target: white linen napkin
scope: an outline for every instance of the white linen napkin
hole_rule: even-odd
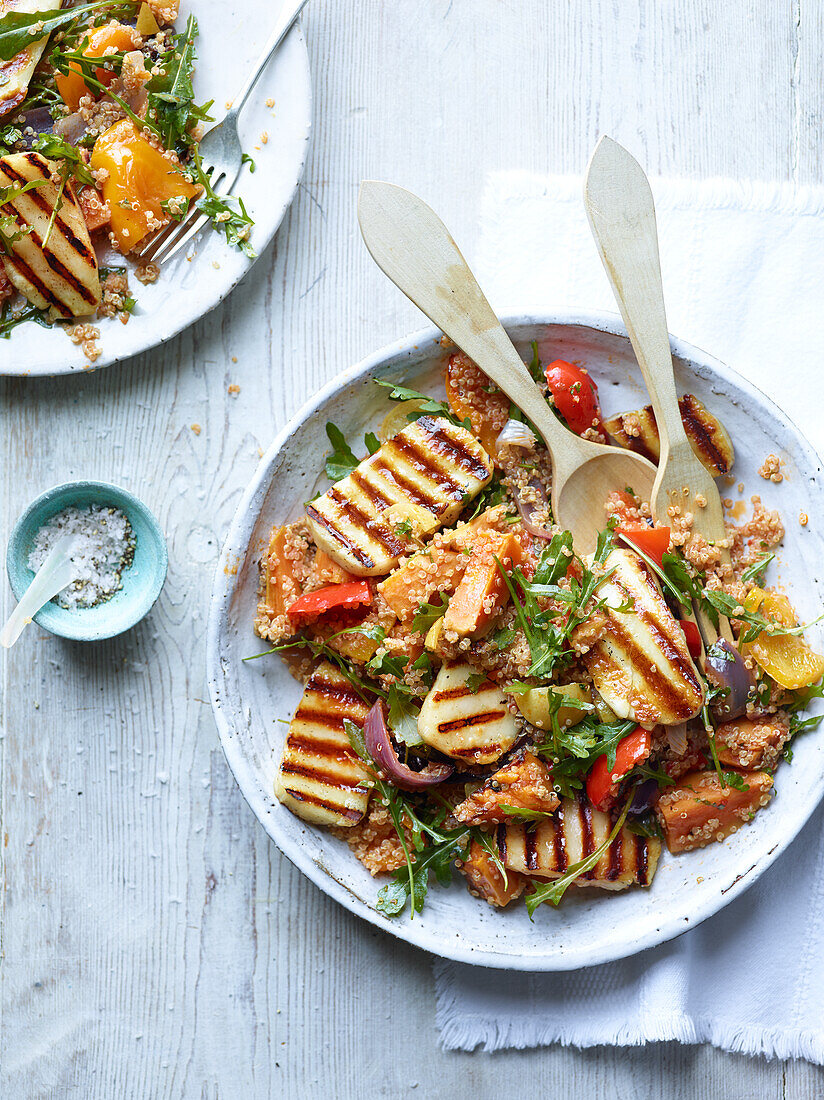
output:
[[[824,1062],[824,810],[820,808],[790,848],[753,888],[703,925],[675,940],[626,960],[562,974],[509,973],[436,960],[437,1025],[447,1049],[523,1048],[559,1042],[584,1047],[602,1044],[636,1045],[655,1040],[709,1042],[726,1050]],[[819,450],[824,451],[821,327],[824,311],[824,189],[752,182],[653,180],[670,331],[719,357],[775,398]],[[500,172],[488,178],[482,205],[482,237],[474,265],[492,304],[501,314],[568,308],[617,310],[585,218],[581,179]]]

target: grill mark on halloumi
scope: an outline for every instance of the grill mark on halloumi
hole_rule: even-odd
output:
[[[422,487],[418,486],[399,470],[391,466],[388,460],[381,460],[375,463],[374,468],[382,473],[385,479],[392,482],[411,500],[419,506],[438,516],[443,509],[441,503],[434,495],[426,493]],[[386,444],[388,455],[394,452],[403,453],[400,448],[394,446],[391,440]]]
[[[384,524],[367,516],[360,508],[349,500],[333,487],[328,494],[329,498],[334,501],[353,526],[367,532],[388,551],[395,556],[399,556],[405,548],[405,544]]]
[[[480,686],[476,692],[472,692],[466,683],[451,688],[434,691],[433,697],[435,701],[455,700],[472,695],[476,696],[485,690],[498,690],[492,681],[485,681]]]
[[[396,438],[387,442],[387,453],[398,455],[406,461],[418,477],[434,484],[435,491],[427,491],[424,486],[415,484],[398,470],[384,465],[397,484],[423,507],[437,515],[441,513],[447,505],[438,494],[438,490],[450,500],[463,500],[463,491],[459,483],[442,472],[432,463],[431,458],[424,458],[421,453],[421,448],[416,446],[411,440],[400,440]]]
[[[648,844],[636,844],[636,876],[640,885],[644,886],[648,884],[650,880],[648,877]],[[642,840],[647,838],[638,838]]]
[[[390,441],[407,459],[416,471],[432,480],[440,487],[447,491],[453,496],[462,494],[462,489],[460,483],[441,468],[433,463],[431,453],[427,454],[423,447],[410,439],[402,440],[397,439]]]
[[[97,298],[48,248],[43,246],[43,242],[35,230],[31,230],[30,239],[41,249],[45,261],[52,270],[86,302],[93,308],[97,303]],[[14,258],[22,260],[20,256]],[[57,218],[54,225],[57,226]],[[68,315],[72,315],[70,310]]]
[[[422,706],[418,721],[418,731],[424,741],[445,754],[457,759],[485,763],[494,761],[515,744],[518,734],[517,722],[506,706],[506,698],[496,684],[486,680],[474,694],[467,686],[467,678],[477,674],[470,665],[455,662],[444,664]]]
[[[507,712],[505,708],[491,710],[446,722],[439,723],[437,727],[439,733],[444,734],[460,729],[470,727],[484,723],[491,719],[496,720],[504,716]]]
[[[32,151],[7,155],[0,160],[0,183],[7,181],[10,186],[22,187],[31,182],[41,182],[44,186],[34,188],[9,200],[7,204],[21,226],[29,231],[11,245],[11,254],[2,256],[6,273],[16,288],[39,308],[47,308],[63,319],[90,314],[101,299],[97,261],[72,186],[67,182],[61,194],[52,179],[53,165],[42,154]],[[53,215],[51,229],[45,234]]]
[[[418,425],[427,435],[430,442],[435,441],[435,451],[445,457],[449,456],[452,461],[474,477],[483,480],[487,475],[486,466],[478,460],[477,456],[457,439],[447,434],[442,426],[443,422],[424,416],[417,421]]]
[[[506,831],[507,827],[505,823],[502,823],[498,825],[496,832],[496,842],[500,860],[505,863],[507,850],[506,839]]]
[[[682,635],[654,579],[645,565],[631,550],[616,549],[611,552],[605,564],[612,572],[603,582],[598,594],[606,600],[603,634],[583,657],[597,688],[617,715],[648,725],[657,723],[672,724],[689,720],[699,712],[704,698],[703,684],[690,656]],[[632,600],[634,611],[617,611],[618,606]]]
[[[333,802],[303,791],[289,790],[288,797],[300,805],[314,806],[318,810],[322,810],[331,817],[344,817],[346,821],[326,821],[316,815],[310,816],[305,813],[301,813],[299,807],[294,805],[290,807],[297,815],[311,822],[316,822],[320,824],[336,824],[343,827],[347,822],[354,825],[364,816],[360,811],[340,806]]]
[[[294,732],[290,734],[290,747],[308,752],[314,752],[320,755],[338,758],[340,762],[345,762],[346,756],[338,741],[330,740],[325,740],[321,737],[306,738]],[[335,722],[335,728],[344,729],[342,719],[339,724]],[[331,727],[332,723],[327,721],[327,725]],[[308,714],[304,719],[309,720]]]
[[[362,728],[370,704],[357,695],[341,672],[327,661],[312,674],[290,725],[275,782],[275,796],[299,816],[310,822],[327,825],[353,825],[366,813],[369,795],[366,785],[370,774],[350,745],[344,723],[347,718]]]
[[[679,400],[679,408],[683,424],[692,449],[714,478],[729,472],[734,463],[734,451],[731,440],[720,420],[707,410],[693,394],[685,394]],[[660,457],[660,438],[652,406],[648,405],[640,409],[606,418],[604,425],[611,438],[620,446],[639,454],[657,464]],[[625,425],[626,417],[635,417],[634,423],[629,426],[637,434],[630,434]]]
[[[400,523],[409,523],[411,536],[418,542],[457,519],[464,504],[471,500],[492,477],[492,461],[469,432],[444,420],[424,417],[408,426],[306,508],[317,544],[343,567],[357,575],[380,575],[389,573],[401,556],[410,552],[409,540],[398,537],[397,529]]]
[[[684,660],[684,655],[674,642],[673,638],[664,631],[659,623],[645,608],[636,606],[635,613],[648,629],[662,653],[667,659],[673,671],[677,672],[689,687],[700,693],[702,689],[701,681],[690,659]],[[630,632],[611,618],[609,624],[615,637],[620,633],[622,643],[629,652],[631,647],[639,657],[644,655],[633,639]],[[641,572],[653,597],[659,597],[659,592],[646,564],[641,560],[638,564]],[[670,681],[654,666],[655,678],[661,694],[665,694]],[[631,598],[632,594],[629,588],[617,577],[613,577],[613,582],[626,598]],[[651,666],[650,675],[654,672]]]
[[[307,514],[312,521],[320,525],[345,546],[348,551],[355,557],[359,564],[368,569],[373,568],[375,564],[374,560],[342,532],[328,519],[316,510],[312,505],[307,505]]]
[[[555,815],[529,828],[521,823],[512,823],[501,826],[505,835],[498,838],[498,850],[506,867],[535,878],[553,880],[566,873],[569,867],[592,856],[606,841],[613,827],[611,819],[591,806],[583,796],[563,799]],[[574,879],[579,886],[613,890],[624,889],[633,884],[645,886],[650,882],[662,848],[659,839],[636,836],[624,826],[593,868]]]
[[[77,237],[63,218],[59,209],[52,225],[52,233],[57,232],[85,262],[96,264],[96,257],[92,249]],[[35,205],[46,218],[50,219],[54,209],[36,187],[19,197]],[[32,172],[42,179],[50,179],[50,175],[44,171],[40,154],[32,152],[20,154],[32,168]],[[0,165],[0,170],[21,187],[32,179],[19,172],[6,162]],[[75,207],[76,199],[69,183],[66,183],[63,194],[64,205],[68,200]],[[42,249],[43,243],[36,230],[32,229],[30,236]],[[48,262],[50,254],[46,256]]]
[[[372,483],[357,469],[349,475],[352,482],[362,493],[374,503],[380,503],[384,509],[390,507],[392,503],[391,499],[387,496],[376,486]]]
[[[10,256],[5,254],[3,261],[7,268],[12,267],[22,275],[37,291],[46,302],[48,306],[53,308],[64,318],[72,317],[72,313],[52,291],[18,255]]]
[[[317,773],[316,770],[306,765],[290,763],[284,763],[281,767],[281,775],[290,775],[316,778]],[[359,783],[349,783],[337,777],[335,781],[335,786],[340,789],[349,790],[353,791],[359,789]]]

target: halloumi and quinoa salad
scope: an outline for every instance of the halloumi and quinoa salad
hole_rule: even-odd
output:
[[[128,322],[136,303],[125,258],[134,255],[133,273],[140,283],[157,280],[160,268],[139,255],[157,231],[185,219],[194,203],[229,242],[253,258],[249,237],[253,223],[242,201],[216,194],[199,156],[198,143],[211,118],[211,103],[196,103],[193,86],[198,24],[193,14],[177,29],[179,0],[94,0],[88,3],[53,0],[0,0],[0,336],[7,337],[20,323],[63,324],[92,364],[100,356],[98,318]]]
[[[374,876],[387,877],[376,904],[387,916],[422,910],[430,884],[448,885],[456,868],[472,894],[499,908],[524,898],[530,917],[543,901],[557,905],[569,887],[614,891],[651,884],[664,844],[674,855],[723,840],[771,802],[776,767],[791,756],[792,739],[821,721],[801,714],[821,688],[824,658],[809,647],[790,601],[768,583],[775,549],[785,536],[781,518],[753,495],[751,517],[728,527],[725,545],[710,545],[694,528],[694,515],[670,505],[667,526],[652,520],[649,504],[627,486],[604,501],[604,524],[594,554],[578,556],[570,533],[554,525],[549,501],[552,473],[546,449],[519,411],[469,359],[456,352],[445,367],[446,402],[381,380],[392,403],[378,435],[367,432],[360,460],[335,425],[326,426],[332,449],[325,462],[332,487],[307,504],[302,519],[274,528],[263,561],[255,631],[273,646],[258,658],[281,655],[306,688],[289,725],[274,784],[276,798],[305,821],[330,828]],[[535,346],[530,371],[559,418],[574,432],[658,459],[659,439],[651,406],[604,419],[595,379],[579,364],[556,360],[543,368]],[[680,399],[683,420],[696,454],[722,484],[732,485],[733,445],[720,420],[691,394]],[[704,642],[692,614],[696,606],[714,623],[728,616],[734,637]],[[781,477],[777,456],[767,456],[760,473],[775,482]]]

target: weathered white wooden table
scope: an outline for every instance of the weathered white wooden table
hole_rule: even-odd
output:
[[[169,534],[170,574],[163,596],[151,617],[126,637],[91,647],[71,645],[31,628],[4,665],[2,716],[2,1096],[102,1098],[347,1098],[530,1095],[557,1097],[816,1097],[824,1094],[824,1072],[804,1064],[769,1063],[671,1044],[628,1050],[444,1054],[437,1046],[430,958],[358,922],[302,878],[268,841],[240,796],[222,758],[205,692],[203,638],[212,572],[225,526],[265,444],[308,394],[349,363],[419,325],[421,318],[371,264],[356,232],[355,201],[359,178],[376,176],[408,185],[437,205],[472,259],[478,200],[488,170],[581,171],[598,134],[606,130],[641,156],[651,173],[820,181],[824,159],[823,0],[622,0],[313,0],[305,16],[316,94],[314,145],[301,191],[274,244],[226,305],[173,342],[129,364],[77,379],[2,382],[2,542],[16,516],[36,493],[64,479],[89,475],[123,483],[153,506]]]

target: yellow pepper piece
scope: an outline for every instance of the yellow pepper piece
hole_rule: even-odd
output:
[[[107,50],[126,53],[135,50],[141,32],[118,22],[113,21],[88,33],[89,41],[82,55],[89,58],[103,57]],[[68,74],[56,73],[55,84],[62,99],[71,111],[77,111],[81,98],[89,96],[96,98],[99,93],[97,89],[90,88],[85,84],[81,70],[76,63],[72,63]],[[96,68],[95,73],[96,79],[107,86],[113,83],[116,78],[116,73],[101,66]]]
[[[801,636],[771,635],[763,630],[754,641],[741,646],[742,655],[751,655],[765,672],[783,687],[792,690],[810,686],[818,682],[824,674],[824,657],[810,648]],[[752,612],[759,611],[766,618],[786,627],[797,626],[797,617],[787,597],[779,593],[763,590],[756,587],[748,595],[744,604],[745,610]]]
[[[111,229],[118,247],[123,253],[133,250],[145,236],[170,221],[170,214],[160,205],[177,199],[181,214],[192,198],[199,193],[199,188],[187,181],[178,167],[144,138],[131,120],[122,118],[97,138],[91,156],[92,171],[105,170],[108,174],[100,185],[104,199],[111,211]]]

